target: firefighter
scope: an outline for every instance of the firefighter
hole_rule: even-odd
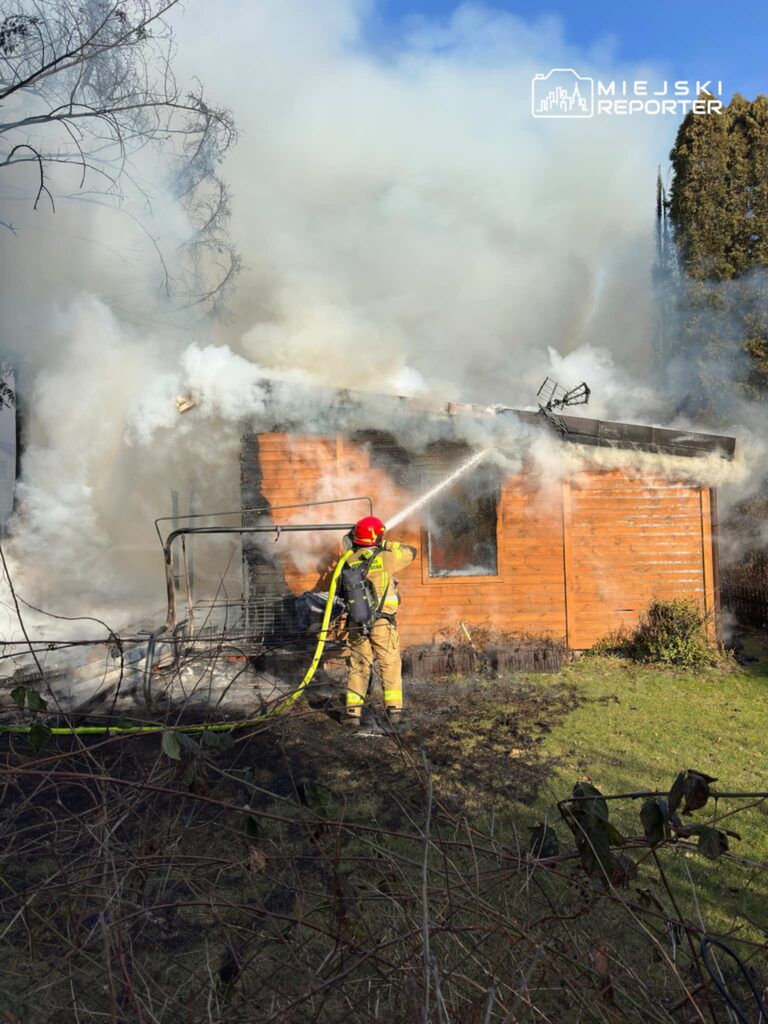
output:
[[[367,578],[373,585],[378,600],[369,626],[361,626],[349,621],[348,648],[349,675],[347,681],[345,722],[353,728],[360,725],[373,659],[377,660],[382,679],[383,693],[389,724],[396,729],[400,723],[402,715],[402,669],[396,615],[400,601],[395,573],[409,565],[418,553],[416,547],[384,539],[385,524],[376,516],[367,516],[357,522],[348,538],[353,550],[346,565],[354,568],[368,562]]]

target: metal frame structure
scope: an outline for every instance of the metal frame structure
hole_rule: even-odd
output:
[[[189,581],[189,569],[185,537],[192,535],[241,535],[265,533],[274,533],[277,540],[282,533],[325,531],[349,531],[354,523],[301,523],[281,524],[277,523],[233,526],[185,526],[174,529],[163,539],[159,524],[168,521],[178,521],[173,515],[155,519],[155,528],[162,546],[167,590],[167,611],[165,624],[152,635],[156,637],[168,631],[176,631],[181,624],[177,619],[176,588],[174,566],[175,541],[181,537],[181,555],[187,602],[187,636],[194,636],[194,604]],[[249,515],[266,516],[278,511],[287,511],[300,508],[311,508],[365,501],[371,515],[373,507],[372,497],[366,495],[346,498],[286,505],[192,514],[184,518],[197,520],[236,515],[243,517]]]
[[[277,506],[264,506],[253,508],[239,508],[235,510],[226,511],[191,513],[180,517],[172,515],[159,517],[154,520],[155,529],[162,547],[166,546],[158,524],[165,522],[177,522],[179,518],[188,520],[206,518],[220,518],[226,516],[245,516],[249,514],[265,515],[277,511],[286,511],[298,508],[309,508],[362,501],[368,502],[369,514],[372,514],[373,508],[372,497],[364,495],[341,499],[328,499],[321,501],[297,503]]]
[[[162,631],[175,629],[178,624],[176,620],[176,598],[173,568],[173,543],[178,537],[182,537],[182,562],[184,569],[184,574],[187,579],[187,555],[183,537],[190,535],[210,535],[274,533],[278,539],[281,533],[327,531],[341,531],[348,532],[355,523],[311,524],[261,525],[242,527],[182,527],[169,533],[164,546],[164,554],[168,607],[168,614]],[[194,616],[192,596],[187,580],[187,594],[188,614],[186,621],[189,625],[188,636],[192,637],[194,633]]]
[[[277,539],[283,533],[323,531],[349,531],[355,523],[324,523],[258,524],[247,526],[186,526],[173,529],[164,539],[160,527],[161,522],[178,522],[176,515],[155,518],[154,525],[162,548],[167,592],[167,610],[165,623],[148,635],[143,685],[143,691],[147,707],[151,706],[152,694],[152,677],[158,640],[169,634],[174,639],[193,640],[195,628],[194,617],[194,602],[189,579],[189,568],[185,537],[197,535],[241,535],[265,533],[274,533]],[[274,506],[267,506],[226,511],[192,513],[182,518],[193,520],[249,515],[268,516],[274,512],[366,501],[370,515],[374,509],[371,496],[362,495],[348,498]],[[187,618],[179,621],[177,617],[176,584],[174,569],[175,542],[180,538],[182,547],[181,553],[187,604]],[[173,664],[178,664],[180,657],[180,644],[173,643]],[[217,643],[223,638],[214,636],[212,640]]]

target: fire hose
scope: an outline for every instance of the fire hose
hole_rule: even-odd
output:
[[[349,550],[343,554],[337,563],[332,574],[322,620],[312,660],[304,676],[296,688],[273,706],[252,717],[232,722],[183,725],[169,728],[165,725],[153,724],[130,726],[98,725],[88,726],[61,726],[51,727],[47,730],[50,735],[94,735],[162,733],[167,731],[186,733],[223,732],[259,724],[280,714],[296,703],[315,675],[328,637],[331,615],[340,572],[353,551]],[[0,734],[29,734],[34,726],[28,725],[0,725]]]
[[[61,726],[46,728],[50,735],[93,735],[161,733],[168,731],[187,733],[224,732],[261,723],[285,711],[298,700],[316,673],[327,639],[338,578],[341,570],[352,552],[349,550],[339,559],[332,575],[320,630],[312,661],[303,678],[294,691],[271,707],[250,718],[226,723],[215,723],[169,727],[158,724],[127,726],[108,725],[98,726]],[[430,490],[389,520],[386,525],[387,529],[394,527],[424,506],[458,478],[466,473],[488,454],[490,447],[475,453],[444,479]],[[9,725],[0,725],[0,734],[29,734],[35,726]],[[169,622],[173,623],[173,586],[169,581]],[[170,544],[166,540],[165,549],[166,565],[170,566]],[[170,536],[171,541],[177,535],[190,532],[189,528],[182,528],[174,531]],[[205,527],[196,532],[221,532],[219,528]],[[319,528],[336,529],[335,524]],[[288,526],[284,529],[302,529],[297,526]]]

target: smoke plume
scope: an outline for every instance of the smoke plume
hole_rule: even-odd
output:
[[[239,506],[237,458],[241,421],[270,427],[277,393],[284,416],[322,430],[326,409],[305,384],[529,407],[545,374],[570,385],[586,379],[593,390],[592,416],[662,423],[670,412],[651,378],[653,181],[675,127],[653,116],[542,123],[530,117],[530,79],[535,72],[570,66],[604,77],[648,77],[648,69],[620,67],[604,47],[585,52],[570,45],[555,19],[528,21],[480,5],[464,4],[448,19],[415,19],[393,39],[375,34],[377,8],[357,0],[325,4],[232,0],[216,9],[195,0],[178,23],[177,73],[201,77],[217,101],[231,107],[242,135],[222,170],[232,192],[232,230],[245,267],[228,316],[218,321],[181,309],[164,291],[156,248],[171,255],[192,230],[157,155],[135,158],[142,183],[152,182],[152,211],[135,195],[122,211],[74,200],[32,214],[29,181],[15,181],[19,237],[1,234],[5,351],[18,369],[25,442],[18,508],[9,549],[18,590],[33,603],[67,615],[96,611],[119,625],[153,613],[163,604],[162,566],[152,520],[169,512],[170,490],[180,493],[183,513],[191,490],[200,509]],[[402,443],[418,447],[429,430],[417,417],[392,419],[372,398],[365,414],[368,424],[396,429]],[[197,406],[182,417],[174,404],[177,395],[190,394]],[[268,377],[278,382],[266,403],[264,382]]]

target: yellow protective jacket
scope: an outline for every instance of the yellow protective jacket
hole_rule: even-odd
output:
[[[360,547],[355,547],[346,565],[355,566],[366,560],[372,560],[367,578],[374,584],[380,607],[378,613],[386,615],[396,614],[400,601],[397,591],[397,581],[394,574],[412,563],[417,553],[416,547],[388,540],[382,545],[383,549]]]

